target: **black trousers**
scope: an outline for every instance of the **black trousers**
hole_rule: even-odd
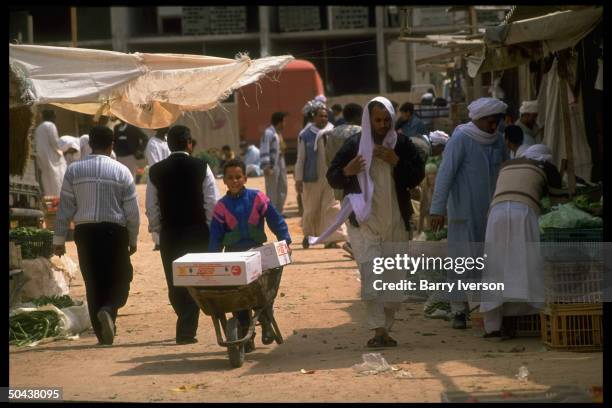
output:
[[[124,306],[128,298],[130,286],[133,276],[133,270],[130,260],[128,247],[129,243],[128,232],[126,228],[114,223],[93,223],[77,225],[75,229],[74,237],[77,248],[80,269],[84,280],[89,313],[93,328],[99,341],[101,329],[97,318],[97,314],[102,307],[107,308],[114,322],[117,316],[118,309]]]
[[[168,293],[170,302],[177,316],[176,331],[176,339],[179,340],[192,338],[196,336],[200,309],[185,287],[175,287],[173,283],[172,262],[176,259],[188,253],[197,253],[208,252],[209,231],[207,225],[197,225],[184,228],[179,228],[171,230],[162,228],[160,235],[160,251],[168,288]]]

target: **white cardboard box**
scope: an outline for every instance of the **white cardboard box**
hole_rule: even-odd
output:
[[[252,251],[258,251],[261,255],[261,266],[263,271],[285,265],[291,263],[288,246],[284,240],[282,241],[270,243],[257,248],[252,249]]]
[[[175,286],[235,286],[246,285],[258,279],[262,274],[260,253],[255,251],[241,252],[203,253],[195,253],[187,254],[173,261],[173,281]]]

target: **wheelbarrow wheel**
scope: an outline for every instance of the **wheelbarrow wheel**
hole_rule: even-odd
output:
[[[227,347],[230,363],[233,367],[237,368],[242,366],[244,361],[245,352],[244,348],[244,344],[238,344],[236,345],[231,345]],[[235,318],[230,318],[226,324],[226,335],[228,342],[230,342],[238,340],[239,330],[239,321]]]

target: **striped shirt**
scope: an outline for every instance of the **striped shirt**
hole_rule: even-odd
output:
[[[132,175],[127,167],[105,155],[92,154],[85,159],[72,163],[66,171],[61,189],[59,209],[56,218],[53,242],[57,245],[64,244],[70,221],[78,224],[108,222],[118,224],[127,228],[129,236],[129,245],[136,246],[140,220],[135,184]]]
[[[280,137],[273,126],[269,126],[265,131],[260,144],[260,157],[261,163],[260,165],[262,169],[268,168],[272,169],[279,163],[280,157],[280,150],[279,141]]]

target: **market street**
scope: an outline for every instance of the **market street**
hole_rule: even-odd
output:
[[[342,249],[323,249],[322,244],[304,251],[299,244],[302,240],[293,179],[290,174],[287,206],[288,222],[293,240],[293,263],[285,268],[275,307],[277,320],[286,343],[263,346],[258,327],[255,351],[246,355],[244,367],[231,369],[225,349],[216,344],[213,326],[208,316],[201,315],[196,344],[179,346],[175,344],[174,334],[176,317],[169,304],[159,252],[152,251],[153,245],[144,214],[145,184],[137,185],[141,218],[138,251],[132,258],[134,276],[127,305],[119,311],[116,340],[112,347],[100,347],[91,329],[75,341],[62,340],[32,347],[9,347],[10,386],[62,387],[66,401],[116,401],[129,402],[167,401],[228,402],[439,402],[443,391],[484,391],[543,390],[550,386],[571,384],[587,388],[603,385],[603,354],[546,351],[539,337],[515,339],[496,343],[479,338],[472,329],[452,330],[449,322],[423,318],[423,301],[403,304],[392,333],[399,343],[397,348],[380,350],[366,349],[365,344],[370,335],[366,327],[364,306],[359,297],[359,283],[355,262],[343,256]],[[359,377],[350,367],[362,362],[362,353],[380,352],[390,364],[412,374],[399,379],[391,372]],[[83,299],[85,290],[79,275],[69,293],[75,299]],[[530,374],[527,381],[521,382],[515,377],[521,365],[527,365]],[[250,178],[246,186],[264,190],[263,178]],[[74,241],[67,244],[68,255],[78,263]],[[217,180],[221,192],[226,192],[221,180]]]

